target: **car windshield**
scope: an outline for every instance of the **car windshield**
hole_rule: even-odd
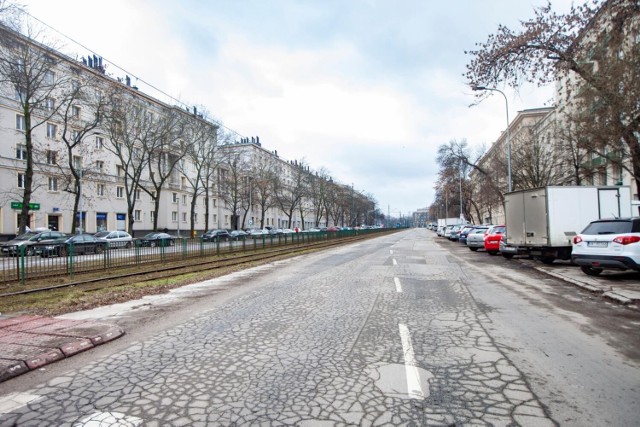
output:
[[[100,238],[108,236],[111,233],[109,232],[99,232],[94,235],[94,236],[98,238]]]
[[[596,221],[598,222],[593,222],[587,226],[581,234],[592,235],[616,234],[625,233],[636,232],[640,231],[640,227],[636,226],[634,231],[633,221]]]

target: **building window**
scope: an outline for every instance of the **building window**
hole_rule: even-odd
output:
[[[17,178],[18,189],[19,188],[24,188],[25,186],[25,175],[22,173],[18,173]]]
[[[45,101],[45,107],[47,111],[52,112],[54,111],[55,107],[55,100],[52,98],[47,98]]]
[[[178,197],[177,193],[173,192],[175,193],[172,193],[172,203],[178,203]]]
[[[58,164],[57,163],[57,152],[52,150],[47,150],[46,153],[46,160],[47,164],[54,165]]]
[[[178,215],[176,211],[172,211],[172,220],[173,222],[177,222]]]
[[[49,191],[58,191],[58,182],[56,177],[49,177],[48,179]]]
[[[81,156],[73,156],[72,162],[74,169],[79,170],[81,170],[83,165],[82,158]]]
[[[104,196],[105,192],[105,188],[104,184],[97,184],[97,195],[100,196]]]
[[[194,213],[194,223],[197,223],[198,221],[198,214],[196,213]]]
[[[104,141],[103,137],[96,137],[95,144],[95,148],[99,149],[103,149],[104,145]]]
[[[21,131],[25,131],[26,129],[26,124],[24,115],[16,114],[16,129]]]
[[[117,165],[116,168],[116,173],[118,177],[123,177],[124,175],[124,170],[122,166],[123,165]]]
[[[118,186],[116,188],[116,197],[119,198],[124,198],[124,187]]]
[[[150,211],[150,220],[152,223],[155,222],[155,213],[154,211]]]
[[[53,85],[55,81],[55,74],[54,72],[49,70],[45,74],[44,82],[48,85]]]
[[[182,195],[182,204],[185,205],[187,204],[187,197],[186,195]]]
[[[26,146],[22,144],[18,144],[16,147],[16,159],[25,160],[26,160],[27,156],[27,153]]]
[[[216,223],[217,223],[217,214],[213,214],[213,222]]]
[[[135,200],[140,200],[141,198],[141,190],[137,189],[135,191]]]
[[[47,134],[46,135],[48,138],[55,139],[57,134],[57,127],[55,124],[47,123],[47,127],[46,130]]]
[[[181,188],[184,189],[185,189],[187,185],[187,181],[186,177],[181,177]]]
[[[134,221],[141,221],[141,210],[134,210]]]
[[[96,170],[101,173],[103,172],[104,168],[104,161],[98,160],[97,160],[95,166]]]
[[[73,143],[74,142],[80,142],[80,132],[76,130],[73,130],[71,133]]]
[[[80,108],[76,106],[72,106],[72,116],[75,118],[79,118],[80,116]]]
[[[213,207],[217,207],[217,199],[213,199]]]
[[[182,214],[182,222],[187,222],[187,214],[188,213],[184,212]]]

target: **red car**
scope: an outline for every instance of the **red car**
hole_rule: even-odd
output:
[[[498,225],[490,227],[485,233],[484,247],[487,252],[491,255],[495,255],[499,253],[500,243],[502,236],[506,231],[506,227],[503,225]]]

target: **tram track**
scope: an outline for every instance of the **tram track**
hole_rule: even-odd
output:
[[[133,283],[141,283],[173,278],[187,274],[212,272],[228,268],[235,268],[250,264],[259,264],[305,253],[343,245],[379,236],[381,235],[376,233],[308,243],[302,245],[262,248],[264,249],[238,252],[230,252],[223,255],[215,255],[199,258],[188,258],[183,260],[167,261],[163,263],[145,264],[124,273],[95,277],[97,273],[80,273],[80,279],[58,284],[43,286],[37,286],[10,292],[0,293],[0,298],[17,297],[73,288],[87,292],[98,291],[110,288],[115,288]]]

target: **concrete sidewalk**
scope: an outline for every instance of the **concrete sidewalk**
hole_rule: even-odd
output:
[[[116,325],[91,321],[71,320],[52,317],[22,315],[14,317],[0,317],[0,382],[86,350],[115,339],[123,335],[124,331]]]
[[[634,279],[637,273],[629,272],[604,272],[599,276],[589,276],[582,272],[578,266],[573,265],[568,262],[557,261],[549,266],[536,261],[518,260],[524,263],[528,263],[535,269],[549,275],[563,280],[585,290],[625,305],[640,305],[640,281]],[[629,280],[620,280],[620,278],[615,279],[613,276],[623,274],[629,277]]]

